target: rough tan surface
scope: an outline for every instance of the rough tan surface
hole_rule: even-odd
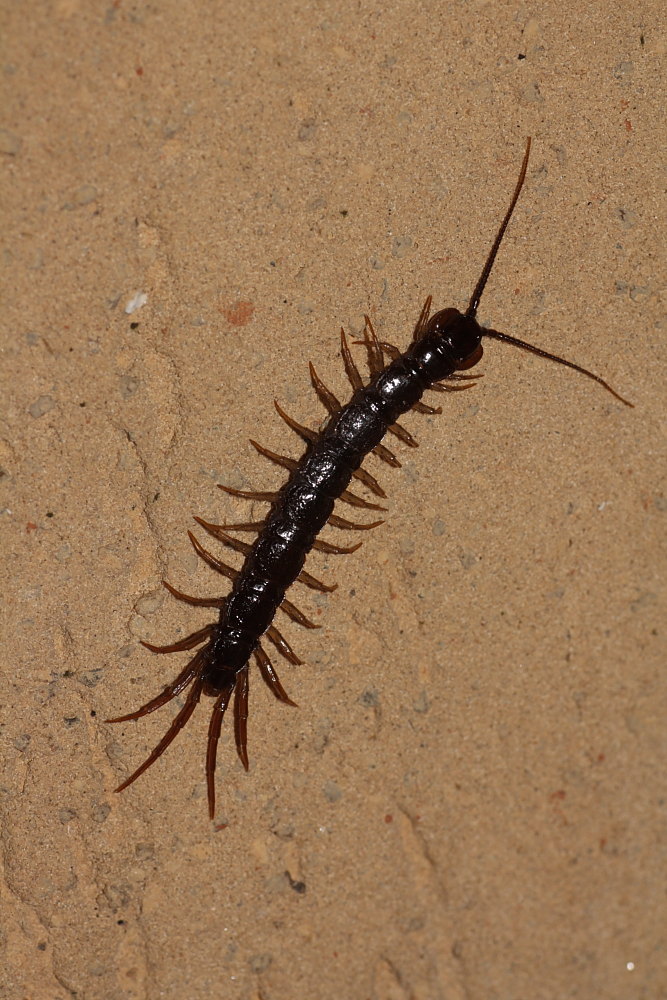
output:
[[[8,1000],[227,1000],[514,1000],[667,997],[665,569],[665,271],[659,236],[664,217],[659,159],[665,32],[656,3],[399,3],[169,2],[31,2],[3,5],[3,324],[2,543],[3,552],[2,842],[0,995]],[[299,603],[325,625],[320,634],[285,628],[307,665],[281,668],[282,681],[301,708],[281,707],[252,675],[249,776],[243,773],[225,726],[218,770],[221,829],[207,822],[203,770],[208,701],[164,758],[121,797],[112,792],[165,732],[172,710],[112,729],[101,720],[142,704],[174,676],[185,655],[154,658],[137,641],[169,642],[206,622],[210,613],[176,604],[160,587],[162,576],[198,595],[226,589],[188,548],[192,512],[216,521],[237,520],[250,512],[214,484],[267,489],[281,474],[249,450],[248,434],[276,450],[298,447],[272,411],[274,395],[298,418],[316,423],[322,412],[307,384],[307,357],[342,396],[346,391],[336,342],[339,324],[356,333],[369,310],[385,338],[404,344],[426,293],[439,305],[465,305],[515,180],[526,134],[535,137],[526,190],[481,307],[480,319],[593,367],[637,404],[629,411],[586,379],[501,345],[488,345],[475,391],[445,400],[443,416],[406,418],[421,443],[397,473],[371,462],[391,495],[388,519],[353,557],[313,557],[311,565],[341,587],[327,599],[299,593]]]

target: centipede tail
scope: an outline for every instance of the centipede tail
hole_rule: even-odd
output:
[[[226,485],[219,486],[229,497],[270,504],[265,518],[217,525],[195,516],[196,525],[243,560],[237,569],[204,548],[192,532],[187,532],[193,548],[209,569],[231,581],[230,593],[219,597],[191,597],[164,581],[171,596],[189,605],[217,609],[218,620],[169,645],[158,645],[142,640],[144,647],[160,655],[199,649],[171,683],[138,710],[107,721],[118,723],[137,720],[169,703],[184,691],[189,692],[162,739],[145,760],[116,790],[126,789],[160,757],[190,719],[202,695],[213,698],[206,749],[206,780],[209,815],[214,818],[216,757],[224,716],[233,697],[233,738],[242,767],[248,771],[247,736],[250,662],[254,662],[264,682],[278,701],[293,706],[262,643],[265,638],[290,665],[303,663],[273,620],[279,610],[291,621],[309,630],[321,628],[289,600],[286,594],[295,582],[324,594],[336,589],[305,569],[306,558],[312,549],[331,556],[356,552],[362,542],[343,547],[317,536],[327,526],[348,531],[371,531],[384,521],[352,522],[334,511],[338,500],[361,511],[383,511],[387,509],[349,489],[354,479],[374,497],[386,500],[384,488],[362,464],[371,453],[393,469],[401,466],[399,459],[381,440],[389,433],[407,447],[418,447],[415,437],[397,421],[405,413],[438,414],[443,410],[422,400],[425,392],[454,393],[473,388],[479,375],[465,373],[482,359],[482,338],[504,342],[565,366],[595,381],[622,403],[632,406],[604,380],[583,367],[502,332],[481,327],[475,319],[479,303],[526,177],[530,148],[529,139],[513,194],[465,313],[451,307],[431,314],[431,295],[423,303],[406,352],[379,338],[370,316],[366,314],[362,339],[352,343],[364,346],[369,374],[368,382],[363,379],[344,329],[340,330],[340,351],[345,375],[352,389],[351,399],[344,406],[309,364],[311,385],[329,417],[318,432],[290,417],[275,400],[276,412],[306,447],[299,459],[280,454],[250,439],[255,451],[288,472],[284,485],[277,491],[240,490]],[[252,542],[239,539],[229,531],[258,533]]]

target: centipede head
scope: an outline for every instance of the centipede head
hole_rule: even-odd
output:
[[[435,313],[429,320],[424,333],[424,340],[430,336],[437,339],[439,344],[443,346],[455,364],[457,369],[465,369],[476,365],[481,359],[483,353],[482,342],[483,331],[474,316],[464,315],[454,308],[446,308]]]

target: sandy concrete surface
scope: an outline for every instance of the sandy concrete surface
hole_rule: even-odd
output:
[[[0,996],[5,1000],[656,1000],[667,995],[667,757],[665,404],[664,103],[665,22],[661,4],[470,2],[112,2],[30,1],[2,4],[2,311],[2,588]],[[302,446],[272,410],[274,397],[297,419],[316,427],[324,414],[308,382],[307,359],[342,399],[349,394],[339,354],[339,327],[358,337],[367,311],[385,339],[404,346],[426,294],[438,306],[465,307],[514,184],[527,135],[534,141],[526,186],[481,306],[479,320],[591,367],[635,403],[630,410],[582,376],[501,344],[487,343],[479,384],[469,393],[438,398],[444,414],[404,418],[421,447],[394,445],[403,469],[367,462],[389,493],[387,519],[353,556],[311,555],[308,568],[340,587],[327,597],[296,586],[289,595],[324,627],[316,633],[282,622],[304,666],[274,660],[298,710],[278,703],[252,668],[249,729],[250,773],[240,767],[229,720],[219,743],[217,822],[207,820],[204,767],[209,698],[165,755],[121,796],[112,790],[142,762],[167,729],[176,706],[116,727],[102,721],[140,706],[176,676],[188,654],[157,657],[138,642],[170,643],[210,622],[212,612],[178,603],[160,586],[163,577],[189,594],[224,595],[229,585],[196,558],[185,535],[195,513],[216,523],[261,518],[264,507],[225,496],[215,484],[272,490],[283,474],[251,450],[247,438],[297,457]],[[350,545],[351,534],[328,527],[325,538]]]

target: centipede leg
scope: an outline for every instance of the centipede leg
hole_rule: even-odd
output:
[[[251,551],[252,546],[249,544],[231,536],[226,533],[221,525],[215,525],[208,522],[199,517],[195,516],[194,519],[203,529],[213,537],[222,542],[230,548],[245,555]]]
[[[321,625],[314,623],[309,619],[291,602],[285,598],[284,599],[279,606],[282,611],[295,622],[309,629],[317,629],[321,628]]]
[[[375,478],[366,470],[361,467],[353,471],[353,476],[360,481],[379,497],[386,499],[387,495]]]
[[[247,727],[248,711],[249,671],[247,664],[237,675],[234,691],[234,727],[236,748],[238,756],[245,770],[249,770],[249,762],[247,752]]]
[[[341,491],[338,498],[352,506],[360,508],[385,511],[388,508],[369,502],[346,489]]]
[[[418,443],[414,437],[403,427],[396,422],[388,427],[389,432],[401,440],[402,442],[411,447],[418,447]]]
[[[299,423],[293,418],[288,415],[280,406],[276,400],[274,400],[274,407],[278,413],[288,426],[298,434],[306,441],[310,443],[315,442],[319,437],[319,433]]]
[[[391,451],[382,444],[378,444],[373,449],[373,453],[378,457],[394,468],[401,468],[401,463]]]
[[[277,674],[268,656],[260,645],[258,646],[254,653],[256,661],[263,679],[271,691],[278,700],[286,704],[297,707],[296,703],[288,696],[281,684]]]
[[[384,342],[380,342],[380,346],[384,354],[388,355],[393,361],[400,357],[402,353],[398,347],[387,342],[382,341]]]
[[[337,398],[326,386],[319,377],[312,363],[308,363],[311,376],[311,382],[316,392],[317,396],[331,415],[338,413],[342,408],[341,404]]]
[[[335,527],[347,530],[370,530],[385,523],[384,521],[380,520],[365,524],[365,523],[352,522],[332,513],[328,519],[328,523]]]
[[[432,296],[429,295],[425,301],[417,321],[413,334],[413,341],[418,341],[424,334],[429,319],[432,300]]]
[[[251,445],[262,455],[281,467],[287,468],[290,471],[294,471],[298,466],[298,461],[290,457],[280,455],[262,446],[252,439],[250,439]]]
[[[194,606],[217,608],[222,609],[226,602],[226,598],[200,598],[187,595],[179,591],[165,580],[161,582],[168,592],[173,596],[179,600]]]
[[[217,484],[219,488],[230,495],[244,499],[273,503],[278,499],[279,493],[276,491],[243,491],[221,484]]]
[[[294,665],[301,665],[304,661],[300,659],[280,632],[275,626],[269,626],[266,632],[267,637],[281,654],[286,659]]]
[[[259,531],[265,526],[265,521],[261,521],[245,522],[230,524],[219,525],[218,527],[225,530],[252,531]]]
[[[483,373],[477,372],[478,373],[468,375],[457,373],[452,373],[440,382],[435,382],[429,386],[429,391],[440,392],[453,392],[462,391],[475,385],[476,380],[483,377]],[[462,382],[466,382],[466,385],[445,385],[441,383],[449,381]]]
[[[363,342],[367,349],[368,357],[368,365],[372,376],[377,374],[382,371],[384,367],[384,363],[382,350],[370,317],[365,315],[364,341]]]
[[[341,353],[343,360],[346,373],[354,392],[363,388],[364,383],[349,348],[344,330],[341,327]]]
[[[415,411],[424,414],[429,414],[433,415],[442,413],[442,407],[433,407],[420,401],[413,404],[411,408]]]
[[[165,687],[161,693],[135,711],[122,716],[104,720],[109,723],[119,723],[138,719],[160,708],[182,692],[199,672],[206,659],[207,648],[199,651],[191,661],[186,665],[173,682]]]
[[[187,723],[200,699],[203,685],[203,679],[198,677],[191,688],[184,705],[173,720],[167,732],[144,762],[121,784],[114,791],[119,792],[125,789],[150,767],[164,752]]]
[[[363,543],[361,542],[349,547],[338,546],[320,539],[316,539],[313,543],[313,548],[319,551],[330,554],[349,554],[359,549]]]
[[[323,593],[333,592],[338,586],[337,584],[327,585],[317,579],[307,572],[302,570],[296,578],[297,582],[307,585],[310,588]]]
[[[229,579],[234,580],[238,575],[238,571],[217,559],[213,555],[203,548],[192,532],[188,532],[188,536],[195,551],[210,567]]]
[[[215,629],[215,625],[209,625],[174,644],[161,646],[155,645],[143,640],[139,640],[143,646],[153,652],[162,654],[189,650],[206,641],[212,634]]]
[[[217,748],[223,720],[234,685],[230,682],[218,696],[213,707],[208,730],[206,764],[206,774],[209,817],[212,821],[215,814],[215,776]]]

